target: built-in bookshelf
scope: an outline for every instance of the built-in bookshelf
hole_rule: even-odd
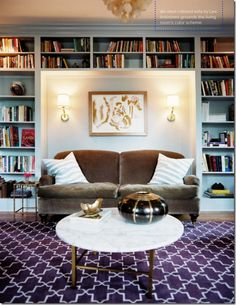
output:
[[[124,69],[167,68],[186,69],[195,68],[195,55],[194,38],[173,38],[117,37],[41,37],[41,69],[71,69],[75,68],[80,69],[88,68],[93,69]],[[92,63],[90,59],[92,57]]]
[[[235,142],[234,125],[235,127],[234,109],[235,105],[234,100],[234,38],[222,38],[210,37],[208,38],[201,38],[200,42],[201,50],[201,83],[202,137],[202,191],[204,196],[211,200],[219,199],[222,200],[230,200],[234,191],[234,160]],[[211,194],[209,191],[214,183],[222,184],[229,194]]]
[[[176,68],[180,69],[193,68],[195,67],[195,59],[194,38],[146,38],[146,68]]]
[[[29,138],[32,130],[41,125],[40,115],[36,116],[36,95],[40,105],[41,86],[39,81],[41,71],[58,70],[107,70],[157,70],[166,69],[170,71],[183,70],[193,70],[199,77],[195,87],[199,88],[197,103],[201,104],[202,112],[200,126],[202,137],[197,145],[197,170],[201,179],[202,195],[214,182],[221,183],[232,192],[234,184],[234,124],[234,82],[234,46],[232,37],[205,37],[201,38],[197,35],[181,37],[181,33],[176,31],[176,36],[172,33],[161,33],[162,37],[158,37],[158,33],[134,36],[131,31],[126,37],[115,36],[90,35],[77,32],[74,36],[69,32],[62,37],[55,34],[44,34],[31,37],[0,37],[0,175],[7,180],[22,180],[23,170],[34,170],[36,143],[32,142],[28,146],[22,145],[22,130],[29,131]],[[10,89],[13,82],[21,81],[25,88],[24,95],[13,95]],[[206,167],[202,169],[198,162],[204,154],[208,162]],[[30,116],[22,117],[23,106],[25,112],[30,112]],[[27,167],[23,168],[21,164],[28,163]]]
[[[69,68],[73,69],[78,68],[76,69],[85,68],[91,68],[90,61],[90,37],[41,37],[41,68],[46,69],[46,68],[53,69]]]
[[[35,170],[35,50],[34,37],[0,37],[0,174],[5,180],[22,179],[24,172],[28,171],[34,174]],[[16,84],[19,84],[21,90],[14,90]],[[31,132],[27,138],[27,130]],[[30,144],[27,142],[30,137]]]

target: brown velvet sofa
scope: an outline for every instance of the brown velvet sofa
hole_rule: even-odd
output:
[[[199,179],[193,175],[185,176],[183,185],[162,185],[148,184],[152,177],[156,167],[159,153],[171,158],[184,158],[184,156],[178,153],[168,151],[154,150],[147,150],[129,151],[120,153],[111,151],[93,150],[75,150],[73,152],[79,164],[82,171],[89,183],[81,183],[62,185],[54,185],[55,181],[54,177],[47,175],[42,175],[38,192],[39,199],[38,204],[38,212],[41,217],[51,214],[68,214],[79,211],[81,202],[87,202],[91,203],[101,196],[104,200],[103,207],[116,207],[120,199],[128,194],[140,191],[147,191],[155,193],[163,197],[168,205],[170,214],[190,214],[192,222],[195,222],[199,214],[199,199],[198,195],[199,183]],[[55,157],[57,159],[64,159],[71,151],[59,152]]]

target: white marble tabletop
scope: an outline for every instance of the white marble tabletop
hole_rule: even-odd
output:
[[[63,241],[69,245],[88,250],[103,252],[134,252],[155,249],[171,244],[180,238],[184,232],[184,228],[181,222],[177,219],[169,215],[167,215],[157,222],[150,224],[134,224],[127,221],[120,215],[117,208],[104,209],[103,210],[110,213],[100,220],[79,218],[76,213],[66,217],[59,221],[56,227],[57,236]]]

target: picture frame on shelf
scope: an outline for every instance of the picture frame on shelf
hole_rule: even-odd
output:
[[[95,91],[93,92],[89,92],[89,132],[90,136],[121,136],[138,135],[143,136],[147,135],[147,91]]]

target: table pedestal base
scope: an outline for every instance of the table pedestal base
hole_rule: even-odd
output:
[[[90,266],[78,265],[79,262],[87,252],[87,250],[84,250],[84,251],[77,260],[77,247],[73,246],[72,247],[72,287],[76,287],[77,275],[77,268],[89,270],[103,271],[110,272],[108,271],[117,272],[125,272],[137,275],[148,275],[148,280],[147,295],[150,299],[152,296],[152,292],[153,276],[154,260],[155,250],[149,250],[149,271],[145,272],[146,271],[139,271],[120,269],[106,268]]]

